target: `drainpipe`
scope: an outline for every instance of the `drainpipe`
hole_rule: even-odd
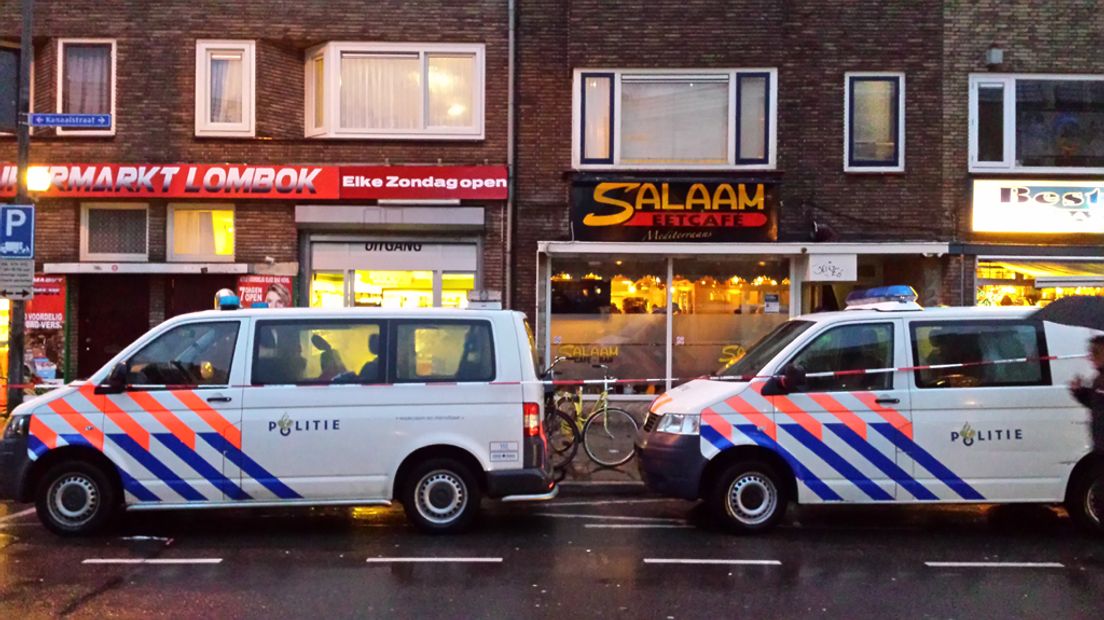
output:
[[[504,275],[504,308],[513,308],[513,297],[514,227],[513,223],[516,195],[516,133],[515,129],[516,117],[515,77],[516,67],[516,0],[508,0],[508,91],[507,136],[508,195],[506,204],[505,223],[505,263],[503,271]]]

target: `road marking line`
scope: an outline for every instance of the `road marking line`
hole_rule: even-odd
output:
[[[149,564],[162,565],[185,564],[196,564],[209,565],[222,563],[222,558],[181,558],[177,559],[169,558],[152,558],[148,559],[136,558],[90,558],[82,561],[82,564],[100,565],[103,564]]]
[[[588,523],[583,526],[587,528],[626,529],[662,529],[666,528],[670,529],[683,528],[689,529],[695,527],[688,524],[669,524],[665,523],[651,524],[636,524],[632,523],[626,524],[598,524]]]
[[[652,499],[633,499],[611,500],[583,501],[573,501],[563,502],[553,501],[545,505],[548,507],[566,507],[623,504],[649,503],[679,501],[668,498],[656,498]]]
[[[1063,563],[1053,562],[925,562],[925,566],[936,568],[946,568],[950,567],[967,568],[1064,568]]]
[[[503,562],[503,558],[499,557],[377,557],[373,558],[367,558],[366,562],[371,563],[499,563]]]
[[[780,566],[781,562],[777,560],[735,559],[700,559],[678,558],[646,558],[642,561],[646,564],[690,564],[713,565],[740,565],[763,566]]]
[[[0,523],[9,521],[14,520],[20,517],[31,514],[35,512],[35,508],[31,507],[15,513],[1,517],[0,518]]]
[[[640,522],[669,523],[673,523],[682,524],[687,522],[683,519],[667,518],[639,517],[574,513],[562,513],[536,512],[531,514],[534,516],[539,516],[555,518],[588,519],[599,520],[629,521]]]

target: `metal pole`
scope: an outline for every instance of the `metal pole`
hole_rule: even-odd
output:
[[[17,163],[17,190],[16,203],[27,204],[29,200],[26,184],[26,174],[29,157],[30,74],[32,53],[33,11],[34,0],[22,0],[22,18],[17,135],[18,142]],[[24,301],[13,299],[10,303],[8,349],[8,412],[23,402],[23,391],[21,385],[23,381],[25,314]]]

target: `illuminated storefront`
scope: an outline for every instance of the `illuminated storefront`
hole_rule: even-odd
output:
[[[973,198],[972,229],[979,238],[993,242],[972,244],[966,253],[976,255],[976,304],[986,306],[1043,306],[1056,299],[1071,295],[1104,295],[1104,254],[1099,245],[1098,236],[1104,233],[1104,182],[1095,181],[995,179],[973,180]]]
[[[801,313],[826,309],[825,297],[841,298],[857,284],[883,284],[888,276],[924,289],[923,267],[947,252],[946,243],[789,243],[776,241],[777,184],[703,179],[583,179],[573,186],[572,241],[546,241],[538,244],[537,337],[543,359],[568,358],[558,368],[566,378],[600,378],[606,369],[616,378],[662,380],[616,387],[619,399],[646,398],[688,378],[711,374],[742,356],[748,347],[779,324]]]

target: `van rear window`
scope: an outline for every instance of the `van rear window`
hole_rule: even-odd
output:
[[[1045,385],[1051,384],[1049,362],[1039,359],[1046,355],[1045,338],[1040,324],[1028,321],[957,321],[953,322],[914,322],[910,325],[913,355],[918,366],[963,365],[914,371],[917,388],[953,388]]]
[[[395,321],[394,335],[395,375],[396,382],[477,382],[492,381],[495,377],[494,349],[490,325],[484,322],[466,321],[420,321]]]

